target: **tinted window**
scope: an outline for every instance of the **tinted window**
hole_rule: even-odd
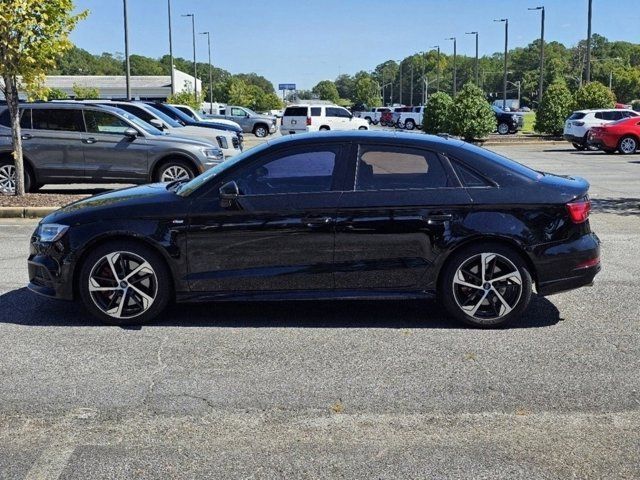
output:
[[[319,107],[312,107],[311,110],[311,115],[312,117],[316,117],[321,116],[321,108]]]
[[[330,107],[326,107],[326,116],[329,117],[341,117],[341,110],[340,108]]]
[[[31,115],[32,110],[31,109],[27,109],[22,111],[20,126],[23,129],[31,129],[32,127],[32,121],[31,123],[32,113]]]
[[[126,122],[108,112],[86,110],[84,113],[87,131],[93,133],[123,135],[125,131],[130,127]]]
[[[581,112],[575,112],[567,119],[572,120],[578,120],[584,118],[586,114]]]
[[[242,116],[240,117],[246,116],[246,115],[245,111],[239,108],[232,108],[231,111],[231,116]]]
[[[80,110],[70,109],[32,109],[32,116],[33,129],[61,131],[79,131],[83,130],[81,122]]]
[[[447,186],[448,178],[436,154],[427,151],[398,147],[360,146],[356,174],[356,190],[381,190],[437,188]]]
[[[1,112],[0,113],[0,125],[7,127],[11,126],[9,110],[7,109],[6,109]]]
[[[148,123],[151,119],[155,118],[155,117],[143,109],[133,105],[125,104],[116,104],[117,108],[124,110],[136,116],[144,121]]]
[[[484,187],[492,185],[489,183],[478,174],[468,167],[456,161],[451,161],[452,165],[463,185],[467,187]]]
[[[307,115],[307,107],[288,107],[285,111],[283,115],[286,116],[302,116],[306,117]]]
[[[469,143],[466,143],[461,146],[461,149],[482,157],[495,163],[507,169],[517,173],[527,178],[538,180],[543,175],[515,161],[484,148],[473,145]]]
[[[337,148],[331,147],[318,147],[318,149],[311,149],[303,152],[287,153],[262,163],[258,166],[253,166],[243,173],[236,179],[242,194],[249,195],[289,193],[318,192],[330,191],[332,187],[333,173],[336,164]]]

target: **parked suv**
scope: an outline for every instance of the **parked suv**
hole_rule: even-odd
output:
[[[282,135],[317,131],[340,130],[369,130],[369,124],[367,120],[355,117],[345,108],[335,105],[294,105],[286,108],[282,117],[280,130]]]
[[[492,108],[496,117],[496,124],[497,132],[501,135],[505,135],[511,133],[515,133],[524,125],[524,117],[515,113],[507,112],[492,104]]]
[[[588,134],[592,127],[604,125],[616,121],[631,117],[639,116],[638,112],[626,109],[592,109],[590,110],[581,110],[573,112],[570,117],[566,120],[564,130],[563,137],[568,141],[578,150],[585,150],[589,147],[588,140]]]
[[[223,154],[217,146],[208,142],[167,135],[143,122],[136,117],[120,109],[95,105],[53,103],[21,104],[21,132],[25,165],[25,189],[32,192],[44,184],[79,183],[143,183],[192,178],[223,161]],[[15,188],[15,172],[9,112],[6,107],[0,111],[0,189],[4,193],[13,193]]]

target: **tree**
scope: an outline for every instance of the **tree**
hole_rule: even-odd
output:
[[[485,138],[496,129],[496,117],[490,105],[486,100],[482,91],[479,87],[472,83],[467,83],[457,95],[449,114],[449,121],[453,132],[467,140],[476,140]]]
[[[573,108],[573,99],[571,94],[565,83],[560,81],[552,84],[546,89],[543,95],[542,101],[536,113],[536,118],[534,128],[537,132],[559,135],[563,132],[565,121],[571,113]]]
[[[185,89],[175,93],[167,98],[167,103],[172,104],[182,105],[186,105],[191,107],[195,109],[196,111],[200,111],[202,106],[200,101],[195,99],[193,93],[189,89]]]
[[[321,100],[325,100],[337,103],[340,97],[339,96],[338,91],[335,85],[332,81],[328,80],[323,80],[313,87],[312,92],[317,95],[318,95]]]
[[[130,72],[132,76],[157,75],[164,75],[164,69],[158,60],[140,55],[130,55]]]
[[[91,99],[100,99],[100,94],[99,89],[95,87],[85,87],[75,83],[72,87],[73,93],[74,91],[75,98],[88,100]]]
[[[347,99],[355,99],[355,79],[351,76],[347,74],[340,74],[336,79],[334,83],[337,89],[340,98]]]
[[[72,47],[68,36],[79,20],[87,15],[86,10],[73,16],[74,5],[72,0],[2,0],[2,12],[0,19],[0,68],[3,80],[2,90],[7,101],[12,127],[13,154],[16,174],[15,189],[16,195],[25,195],[24,168],[19,117],[19,88],[24,87],[30,94],[42,92],[44,76],[48,69],[54,68],[56,60],[60,55]]]
[[[369,77],[362,77],[357,80],[355,86],[355,103],[365,105],[369,107],[381,106],[380,92],[377,83]]]
[[[578,89],[575,95],[575,108],[579,110],[584,109],[611,108],[615,107],[616,97],[610,89],[599,82],[591,82]]]
[[[453,105],[453,101],[451,97],[444,92],[437,92],[430,96],[425,107],[425,112],[423,122],[423,130],[427,133],[435,134],[442,133],[446,133],[449,129],[449,112]]]

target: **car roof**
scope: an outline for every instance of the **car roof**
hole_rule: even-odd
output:
[[[572,113],[585,113],[583,114],[592,113],[602,112],[617,111],[635,111],[630,109],[610,108],[604,108],[600,109],[589,109],[577,110]]]

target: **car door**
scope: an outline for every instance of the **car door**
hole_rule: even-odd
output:
[[[83,109],[86,130],[82,135],[82,140],[84,147],[85,169],[86,174],[92,181],[127,180],[136,182],[148,179],[148,147],[146,139],[140,134],[134,138],[125,135],[125,131],[134,127],[121,118],[106,110],[92,109]]]
[[[22,136],[24,152],[36,169],[39,182],[47,181],[56,183],[70,179],[78,179],[84,177],[85,171],[81,132],[83,128],[81,109],[71,108],[38,108],[26,109],[24,115],[31,115],[32,128],[22,130]]]
[[[343,113],[343,109],[339,107],[326,107],[326,116],[327,122],[331,130],[346,130],[346,119]]]
[[[462,217],[470,201],[469,197],[451,174],[451,167],[445,159],[435,152],[401,145],[382,145],[362,143],[353,151],[354,175],[353,190],[343,194],[340,201],[336,223],[335,272],[336,290],[422,290],[440,249]]]
[[[253,125],[250,124],[251,121],[246,111],[241,108],[237,107],[230,108],[228,113],[227,118],[238,123],[242,127],[245,132],[252,131]]]
[[[226,175],[213,186],[211,192],[195,200],[190,220],[188,239],[189,259],[189,283],[192,290],[202,292],[242,292],[330,290],[333,286],[334,223],[339,199],[344,165],[342,158],[345,147],[337,142],[292,147],[270,153]],[[218,190],[234,181],[239,188],[239,194],[234,201],[221,201]]]

